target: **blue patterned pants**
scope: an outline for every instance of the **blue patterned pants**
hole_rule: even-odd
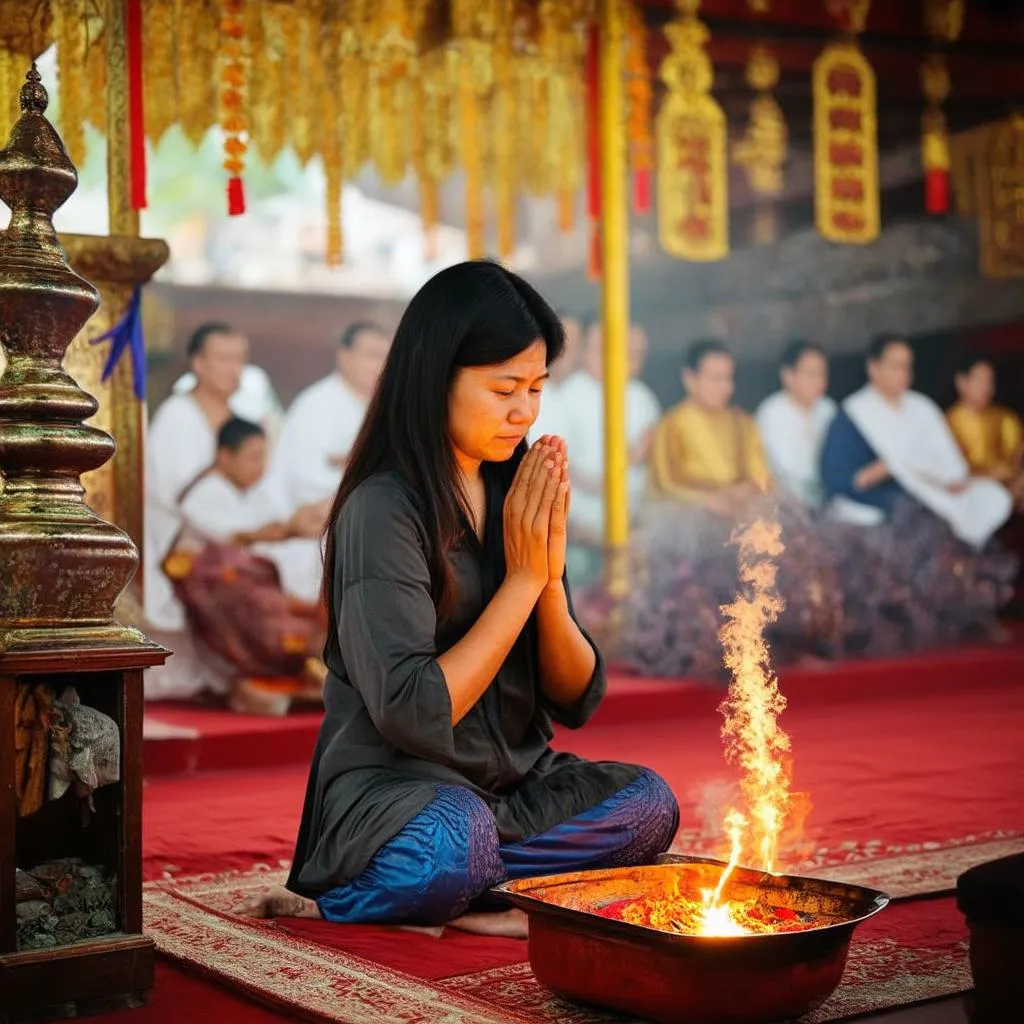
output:
[[[463,914],[472,901],[505,879],[647,863],[669,847],[679,824],[678,804],[666,783],[656,774],[645,769],[632,783],[598,805],[542,833],[517,842],[500,843],[494,818],[486,803],[466,789],[440,786],[436,798],[376,854],[365,871],[353,880],[318,897],[317,902],[324,920],[342,923],[403,923],[441,924]]]

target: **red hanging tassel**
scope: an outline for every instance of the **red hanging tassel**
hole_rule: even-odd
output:
[[[634,208],[636,213],[640,215],[650,214],[651,208],[651,171],[648,167],[635,170],[634,177]]]
[[[937,168],[926,171],[925,178],[925,190],[926,210],[929,215],[941,215],[949,212],[949,173],[946,169]]]
[[[228,212],[229,216],[238,216],[244,214],[246,209],[244,187],[243,180],[239,177],[231,177],[228,181],[227,196],[228,194]]]
[[[146,188],[146,160],[143,91],[142,0],[126,0],[125,16],[129,128],[130,181],[131,205],[134,210],[141,210],[147,207]]]
[[[589,251],[588,256],[588,277],[593,281],[599,281],[603,274],[603,262],[600,225],[598,221],[592,221]]]

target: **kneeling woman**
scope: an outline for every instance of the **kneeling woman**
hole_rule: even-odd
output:
[[[551,749],[552,725],[583,726],[603,697],[606,675],[601,657],[575,620],[564,574],[569,473],[564,443],[546,436],[528,448],[526,434],[537,416],[548,365],[562,352],[563,332],[554,312],[526,282],[492,262],[469,262],[441,271],[416,294],[403,317],[327,523],[325,593],[332,625],[326,649],[325,716],[314,758],[287,895],[266,896],[251,913],[321,916],[329,921],[440,924],[462,916],[476,898],[505,878],[648,862],[669,846],[678,825],[678,807],[667,785],[655,773],[635,765],[586,761]]]

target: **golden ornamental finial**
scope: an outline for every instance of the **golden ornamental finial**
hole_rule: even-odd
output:
[[[41,82],[41,76],[34,61],[26,77],[26,81],[22,86],[20,92],[20,108],[23,113],[35,113],[44,114],[48,105],[48,95]]]
[[[100,304],[97,289],[71,270],[52,223],[53,214],[77,188],[77,173],[55,129],[44,116],[49,98],[33,65],[20,92],[22,114],[13,127],[7,147],[0,150],[0,198],[11,210],[10,226],[0,233],[0,304],[5,314],[0,342],[8,358],[0,382],[0,467],[5,483],[0,493],[0,563],[4,570],[4,586],[0,590],[0,655],[18,633],[65,627],[113,628],[114,604],[136,569],[138,554],[128,535],[97,516],[85,503],[80,475],[103,465],[115,452],[114,440],[106,433],[84,423],[96,413],[99,403],[80,388],[62,365],[67,348]]]

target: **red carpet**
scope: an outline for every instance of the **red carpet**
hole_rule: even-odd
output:
[[[315,741],[320,716],[309,712],[293,714],[281,719],[232,714],[220,709],[171,704],[147,705],[144,763],[147,776],[241,769],[307,763]],[[964,680],[998,674],[1024,680],[1024,644],[980,649],[944,651],[900,659],[841,663],[812,669],[791,668],[782,673],[782,688],[793,700],[852,697],[867,694],[871,700],[886,688],[908,693],[917,688],[958,687]],[[713,712],[721,696],[720,688],[688,681],[645,679],[617,672],[610,678],[607,697],[590,727],[647,722]]]
[[[1024,827],[1024,648],[1011,647],[786,674],[782,685],[790,703],[783,720],[793,739],[796,785],[810,794],[813,804],[803,853],[811,863],[859,858],[889,849],[913,852],[951,840]],[[147,769],[172,767],[174,758],[187,770],[213,765],[257,768],[177,776],[150,772],[145,791],[145,871],[149,879],[280,863],[290,856],[315,729],[315,715],[279,720],[240,719],[228,713],[157,709],[152,714],[168,728],[197,728],[198,736],[147,741]],[[691,684],[619,679],[593,725],[576,734],[562,733],[557,742],[586,756],[642,761],[665,775],[683,805],[683,841],[692,848],[712,844],[718,829],[701,830],[704,816],[716,824],[714,793],[732,777],[722,760],[717,707],[721,692]],[[541,997],[520,965],[522,946],[456,935],[439,940],[372,929],[327,930],[333,944],[343,940],[347,956],[379,961],[385,934],[387,969],[445,988],[446,998],[465,998],[478,1008],[496,997],[528,1009]],[[152,1005],[137,1012],[97,1018],[97,1024],[165,1024],[186,1018],[257,1024],[282,1017],[162,962]],[[902,925],[904,938],[942,960],[963,938],[947,899],[890,909],[877,920]],[[316,922],[296,922],[277,930],[298,941],[324,942]],[[887,941],[893,936],[874,936],[897,962],[907,955]],[[950,971],[963,971],[962,949],[948,964]]]
[[[805,837],[814,849],[941,842],[1000,829],[1024,830],[1024,665],[1023,661],[956,680],[946,672],[864,679],[860,687],[831,685],[827,676],[819,676],[817,685],[786,686],[790,702],[783,721],[793,740],[796,787],[809,793],[813,804]],[[146,782],[144,825],[147,878],[275,863],[291,855],[306,776],[305,765],[185,777],[155,777]],[[716,695],[700,691],[703,708],[692,693],[688,715],[645,722],[604,723],[559,736],[558,743],[590,758],[615,758],[648,764],[668,779],[683,806],[683,831],[692,841],[701,838],[701,805],[714,809],[714,790],[732,778],[722,759]],[[718,837],[718,817],[714,815],[706,838]],[[269,735],[253,755],[265,752]]]

